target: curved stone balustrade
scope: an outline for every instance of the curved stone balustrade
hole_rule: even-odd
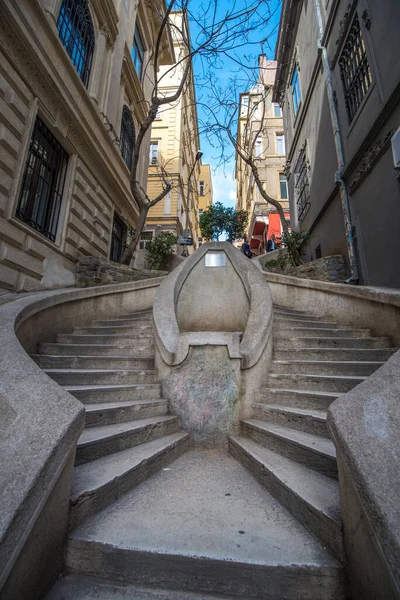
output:
[[[341,498],[341,508],[344,527],[344,538],[354,597],[377,600],[400,598],[400,361],[400,349],[389,360],[362,383],[342,396],[331,405],[328,414],[328,423],[337,452]],[[316,316],[356,327],[370,328],[374,335],[390,337],[396,347],[400,347],[400,291],[382,288],[360,287],[306,280],[271,273],[263,275],[270,286],[274,302],[292,309],[313,311]]]
[[[80,323],[86,324],[88,320],[121,315],[130,311],[150,308],[162,278],[149,280],[87,289],[61,290],[30,295],[0,307],[0,341],[2,349],[0,359],[1,382],[0,411],[0,457],[0,503],[1,509],[0,532],[0,594],[1,598],[37,597],[61,571],[62,550],[68,519],[71,476],[77,440],[84,425],[84,406],[43,372],[26,352],[35,352],[38,342],[53,342],[57,332],[71,330]]]
[[[183,428],[191,433],[195,445],[213,447],[227,445],[228,436],[238,430],[240,418],[244,418],[250,414],[252,401],[268,374],[272,353],[272,301],[270,291],[257,267],[228,242],[211,242],[204,245],[166,278],[156,296],[153,313],[155,326],[156,354],[156,363],[161,379],[164,397],[169,398],[173,411],[180,416]],[[216,266],[207,266],[215,261]]]

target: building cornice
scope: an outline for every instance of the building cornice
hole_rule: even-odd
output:
[[[283,91],[287,80],[290,64],[290,59],[293,53],[293,49],[299,17],[302,8],[303,0],[284,0],[283,3],[281,18],[275,56],[275,61],[277,61],[277,69],[274,86],[273,102],[278,102]]]

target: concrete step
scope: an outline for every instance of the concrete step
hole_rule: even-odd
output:
[[[302,408],[280,405],[282,404],[269,404],[257,403],[253,405],[253,415],[255,419],[264,420],[269,422],[320,436],[330,438],[326,423],[327,411],[325,410],[310,408]]]
[[[84,519],[100,511],[114,502],[124,494],[144,481],[160,469],[167,466],[169,462],[175,459],[189,448],[189,436],[184,432],[179,432],[132,448],[100,458],[94,461],[77,466],[73,472],[71,503],[70,528],[74,528]]]
[[[154,358],[145,358],[121,356],[90,356],[46,355],[37,354],[30,357],[43,369],[114,369],[116,370],[125,369],[154,370]]]
[[[305,374],[309,373],[325,375],[327,374],[340,375],[352,375],[369,376],[385,363],[381,361],[343,361],[321,360],[274,360],[270,369],[275,373],[300,373]]]
[[[152,317],[146,319],[128,318],[124,318],[105,320],[92,321],[91,326],[100,326],[100,327],[104,326],[108,327],[109,326],[119,326],[130,325],[134,328],[144,326],[152,326],[153,321]]]
[[[306,360],[329,361],[376,361],[380,362],[385,361],[391,357],[393,353],[397,351],[397,348],[320,348],[299,348],[283,350],[274,350],[274,360]]]
[[[168,401],[163,399],[158,400],[125,401],[115,402],[107,402],[99,404],[85,404],[85,427],[96,427],[108,425],[116,423],[121,423],[137,419],[166,415],[168,411]]]
[[[337,481],[308,468],[304,465],[261,446],[243,437],[229,437],[229,452],[254,475],[260,482],[304,527],[321,540],[323,546],[328,548],[340,561],[343,557],[340,506],[339,486]]]
[[[305,328],[315,328],[319,329],[323,328],[330,329],[341,329],[343,328],[332,322],[319,321],[312,317],[297,318],[289,317],[285,317],[282,315],[278,315],[274,317],[274,325],[278,326],[283,329],[295,327],[294,328],[300,327],[299,328],[307,327]]]
[[[327,411],[331,403],[338,398],[341,394],[337,392],[324,392],[320,391],[304,390],[281,388],[261,388],[259,396],[261,403],[282,404],[286,406],[298,408],[323,410]]]
[[[131,340],[130,345],[123,346],[123,351],[121,351],[121,347],[114,342],[107,344],[80,344],[44,343],[39,345],[39,352],[48,355],[86,356],[108,356],[117,357],[122,354],[126,357],[154,359],[154,348],[141,343],[134,344]]]
[[[274,340],[274,348],[277,350],[292,350],[298,348],[331,348],[343,348],[347,349],[354,348],[359,348],[363,349],[372,348],[392,348],[391,340],[387,337],[347,337],[333,336],[325,337],[321,336],[315,337],[315,329],[314,336],[299,337],[295,336],[289,337],[281,335]]]
[[[84,429],[78,441],[76,454],[75,465],[79,465],[113,453],[119,452],[139,445],[177,432],[179,425],[179,419],[175,416],[158,416],[121,423],[117,423],[99,427],[91,427]]]
[[[307,390],[345,392],[349,391],[360,383],[364,381],[365,377],[361,376],[320,375],[316,374],[270,373],[267,378],[266,385],[273,388],[287,388],[303,390]]]
[[[138,326],[124,325],[94,325],[86,327],[74,328],[73,333],[78,334],[94,334],[98,335],[109,334],[119,334],[135,336],[139,333],[153,333],[153,326],[150,322],[150,324]]]
[[[336,559],[240,464],[224,452],[196,450],[188,452],[146,481],[100,513],[84,522],[69,535],[64,563],[68,572],[113,578],[123,582],[178,590],[175,598],[179,599],[181,592],[218,594],[246,599],[335,600],[344,599],[343,570]]]
[[[255,442],[271,450],[303,464],[312,469],[332,478],[337,478],[337,471],[336,454],[334,446],[332,442],[326,438],[299,431],[264,421],[260,420],[250,419],[241,422],[241,435],[249,438]]]
[[[85,404],[92,403],[113,402],[133,400],[151,400],[161,398],[161,388],[160,384],[137,384],[115,385],[107,385],[73,385],[63,386],[65,390],[69,392],[79,400]]]
[[[113,580],[108,580],[100,578],[81,575],[69,574],[59,578],[44,600],[237,600],[237,596],[228,596],[214,595],[192,592],[185,592],[172,589],[151,588],[133,584],[126,584]]]
[[[301,327],[294,327],[290,325],[275,323],[273,329],[275,339],[276,337],[286,337],[290,333],[291,336],[313,337],[318,336],[322,338],[328,337],[347,338],[369,338],[372,332],[368,329],[353,329],[337,328],[333,327],[329,328],[321,327],[311,327],[307,326]]]
[[[61,385],[90,385],[111,384],[125,384],[148,383],[157,383],[157,372],[154,370],[122,370],[100,369],[46,369],[44,372]]]
[[[125,334],[75,334],[57,334],[57,342],[61,343],[80,344],[112,344],[121,348],[134,345],[132,344],[139,344],[143,347],[153,347],[154,343],[154,337],[153,333],[143,332],[145,333]]]

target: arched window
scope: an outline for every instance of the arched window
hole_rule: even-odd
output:
[[[128,107],[124,104],[122,115],[121,127],[120,140],[120,146],[121,154],[129,170],[131,170],[132,165],[132,161],[133,151],[135,143],[135,132],[134,125],[132,117],[131,112]]]
[[[89,80],[95,43],[94,40],[94,29],[88,6],[86,0],[63,0],[58,19],[57,27],[61,41],[81,79],[87,88]]]

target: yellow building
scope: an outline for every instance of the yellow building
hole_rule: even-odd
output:
[[[1,117],[0,154],[0,290],[38,290],[75,284],[75,262],[81,257],[91,255],[120,260],[128,225],[135,226],[139,212],[130,190],[130,165],[135,135],[145,116],[144,107],[153,90],[153,68],[148,66],[156,41],[161,10],[165,10],[165,3],[129,2],[117,0],[1,0],[0,5],[0,109]],[[173,63],[172,39],[167,30],[162,40],[163,54],[159,59],[164,65]],[[149,139],[143,144],[139,178],[142,185],[146,187]]]
[[[205,209],[207,209],[213,202],[213,194],[212,181],[211,170],[210,165],[200,165],[200,171],[198,191],[198,204],[199,218]],[[198,241],[199,247],[203,241],[201,232],[198,226]]]
[[[136,257],[136,266],[143,266],[145,259],[145,249],[148,242],[161,231],[174,231],[180,238],[183,234],[193,240],[193,246],[185,246],[186,251],[190,253],[197,249],[199,230],[198,220],[199,200],[199,183],[203,169],[205,174],[203,180],[208,192],[206,198],[210,196],[211,186],[210,169],[201,165],[201,152],[199,152],[199,142],[197,112],[193,74],[191,70],[184,91],[176,102],[162,106],[152,126],[149,159],[148,184],[147,192],[150,198],[156,197],[162,190],[165,185],[162,173],[173,183],[171,192],[148,212],[145,229],[141,236],[140,247]],[[161,94],[170,95],[176,91],[181,81],[185,65],[184,61],[173,68],[161,66],[159,79],[161,80],[160,89]],[[172,29],[172,34],[176,60],[178,62],[188,51],[179,32],[183,27],[188,38],[188,23],[179,11],[170,15],[177,25],[177,29]],[[185,248],[178,247],[179,253]]]
[[[259,83],[247,92],[240,95],[240,112],[238,122],[238,142],[246,155],[250,155],[252,151],[261,181],[265,190],[271,197],[280,201],[285,211],[285,217],[289,220],[289,210],[287,184],[284,168],[286,160],[285,142],[281,109],[278,103],[272,102],[273,88],[276,71],[276,61],[267,61],[265,55],[260,55],[259,60]],[[266,202],[262,197],[256,184],[250,168],[237,153],[236,158],[237,208],[249,211],[249,225],[247,234],[252,251],[257,254],[264,253],[267,239],[274,233],[277,238],[281,237],[282,229],[278,213],[274,207]]]

